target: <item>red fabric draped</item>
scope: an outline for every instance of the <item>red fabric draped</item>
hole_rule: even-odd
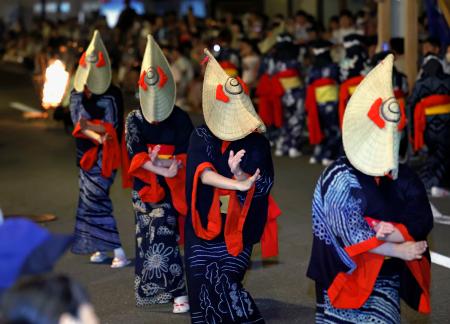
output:
[[[343,273],[339,273],[328,290],[328,292],[332,305],[337,308],[349,308],[354,309],[362,307],[369,297],[372,292],[385,258],[384,256],[368,252],[371,250],[383,244],[385,242],[374,237],[344,249],[356,264],[356,268],[351,274]],[[421,260],[405,261],[407,266],[413,275],[422,290],[418,311],[427,314],[431,312],[430,299],[430,284],[431,280],[430,263],[424,256]],[[406,241],[414,241],[404,225],[396,223],[392,223],[402,234]],[[378,221],[369,217],[364,217],[372,228]]]
[[[258,83],[256,90],[256,95],[259,99],[258,108],[258,112],[265,125],[270,126],[274,126],[278,128],[282,127],[283,123],[283,111],[281,99],[285,92],[285,91],[279,79],[283,78],[298,77],[299,75],[296,69],[289,69],[271,76],[267,74],[262,75]]]
[[[346,105],[351,95],[350,96],[349,88],[355,86],[356,86],[363,80],[364,76],[355,76],[345,81],[340,85],[339,96],[339,108],[338,106],[339,118],[340,125],[342,128],[343,119]]]
[[[103,177],[107,178],[111,176],[113,171],[119,168],[121,161],[121,156],[120,147],[116,131],[113,125],[100,120],[90,120],[89,122],[96,125],[102,125],[105,129],[105,133],[109,135],[111,138],[103,143],[103,156],[102,160],[101,173]],[[72,134],[74,137],[86,139],[90,139],[95,145],[95,146],[86,151],[80,161],[80,165],[83,170],[88,171],[94,166],[98,158],[98,152],[100,144],[98,142],[91,139],[83,133],[79,121],[75,126],[74,130]]]
[[[306,97],[305,102],[305,106],[307,114],[307,124],[309,135],[310,144],[315,145],[319,144],[323,139],[324,136],[321,128],[320,123],[317,104],[316,92],[316,88],[327,85],[332,85],[336,84],[336,81],[330,78],[322,78],[317,80],[316,80],[307,87]]]
[[[277,256],[279,252],[278,247],[278,233],[277,218],[281,215],[281,211],[279,207],[273,198],[269,196],[269,200],[267,220],[261,240],[261,250],[263,258],[268,258]]]
[[[244,225],[253,197],[255,189],[254,185],[248,192],[243,206],[241,206],[235,190],[225,190],[214,188],[214,193],[211,206],[208,215],[208,221],[206,229],[202,225],[199,213],[196,207],[198,182],[203,171],[208,168],[215,172],[217,172],[211,163],[203,162],[197,168],[194,177],[194,181],[192,190],[191,213],[193,227],[197,236],[206,240],[212,240],[220,233],[222,226],[222,221],[220,209],[220,196],[230,196],[224,232],[225,241],[227,250],[231,255],[236,256],[243,250],[243,240],[242,233]]]
[[[417,151],[421,149],[424,145],[424,134],[426,127],[426,117],[425,112],[426,108],[435,106],[442,105],[450,104],[450,95],[432,95],[422,99],[422,100],[417,103],[414,109],[414,150]]]

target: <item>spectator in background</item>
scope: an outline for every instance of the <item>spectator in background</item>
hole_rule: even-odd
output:
[[[243,38],[240,43],[240,54],[242,58],[242,79],[247,85],[252,92],[256,86],[257,79],[260,62],[260,57],[258,49],[255,43],[247,38]]]
[[[294,24],[295,22],[295,28],[294,35],[295,43],[299,44],[306,43],[308,40],[308,34],[307,30],[310,25],[308,21],[308,16],[306,12],[302,10],[298,10],[295,16]]]
[[[194,77],[194,70],[191,61],[187,57],[183,55],[180,47],[173,47],[168,56],[171,64],[171,68],[173,73],[177,91],[177,96],[176,105],[186,110],[190,110],[187,103],[188,88],[190,84]]]
[[[124,35],[131,28],[137,16],[137,15],[135,11],[131,6],[131,0],[124,0],[125,7],[121,13],[118,20],[116,27],[118,27]]]
[[[35,277],[21,282],[6,292],[0,302],[0,322],[7,324],[19,323],[34,324],[69,324],[73,323],[88,324],[98,324],[99,320],[89,299],[85,290],[76,282],[68,277],[61,275],[53,275],[46,277]]]
[[[400,37],[392,37],[390,41],[390,47],[395,57],[395,62],[394,60],[395,67],[399,72],[404,73],[405,73],[406,68],[405,64],[404,49],[404,38]]]

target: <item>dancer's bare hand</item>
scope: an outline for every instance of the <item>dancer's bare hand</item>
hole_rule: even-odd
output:
[[[376,233],[376,237],[381,240],[386,238],[389,235],[394,232],[395,228],[391,223],[381,221],[373,227]]]
[[[228,162],[230,169],[234,176],[241,176],[243,172],[242,171],[240,167],[240,163],[242,159],[246,152],[247,151],[243,150],[238,151],[235,155],[233,150],[231,150],[229,155]]]
[[[236,180],[237,184],[236,189],[240,191],[248,191],[259,178],[260,176],[260,171],[258,168],[255,173],[250,177],[244,180]]]
[[[414,242],[412,241],[408,241],[396,245],[396,251],[397,257],[406,261],[417,260],[415,259],[420,259],[422,258],[422,254],[426,251],[427,247],[427,242],[425,241]]]
[[[175,177],[177,174],[181,164],[179,163],[181,162],[173,158],[172,162],[167,170],[166,177],[171,178]]]

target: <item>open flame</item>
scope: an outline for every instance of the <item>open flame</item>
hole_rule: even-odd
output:
[[[59,106],[65,94],[69,78],[69,73],[65,70],[65,66],[60,60],[56,60],[47,67],[45,74],[45,81],[43,91],[42,106],[47,109],[52,108]]]

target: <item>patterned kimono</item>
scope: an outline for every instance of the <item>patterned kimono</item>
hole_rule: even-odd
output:
[[[411,130],[414,141],[414,149],[417,151],[421,149],[426,145],[427,149],[427,158],[424,164],[419,171],[420,177],[428,191],[434,186],[448,188],[450,188],[450,97],[450,75],[442,73],[428,73],[425,70],[421,78],[417,81],[409,98],[407,104],[407,109],[413,122]]]
[[[360,46],[354,46],[354,47],[346,49],[346,56],[340,64],[340,75],[341,85],[339,91],[339,116],[340,126],[342,123],[346,105],[351,96],[363,78],[363,74],[367,57],[365,50]]]
[[[70,109],[72,121],[75,126],[73,134],[76,138],[77,156],[77,164],[80,168],[79,173],[79,182],[80,192],[75,225],[75,239],[72,249],[72,253],[83,254],[89,254],[97,251],[106,252],[121,247],[119,235],[113,213],[112,203],[109,197],[109,190],[115,178],[116,170],[120,164],[120,149],[119,142],[123,129],[123,104],[121,92],[118,88],[112,85],[103,95],[93,95],[89,100],[81,93],[73,91],[70,100]],[[81,133],[79,119],[85,119],[97,124],[103,125],[112,139],[101,145],[89,139]]]
[[[316,323],[400,323],[400,297],[413,308],[424,313],[430,313],[430,262],[428,250],[423,259],[406,262],[395,258],[389,258],[367,252],[385,242],[376,239],[372,225],[373,220],[392,222],[408,241],[425,240],[433,225],[433,218],[425,189],[417,176],[406,166],[400,165],[398,180],[393,180],[386,177],[377,179],[363,174],[352,167],[346,158],[340,158],[323,173],[318,182],[314,195],[312,208],[313,236],[313,246],[307,275],[316,282]]]
[[[308,116],[308,122],[307,122],[310,138],[310,143],[315,145],[313,155],[316,160],[320,161],[324,159],[335,160],[338,156],[340,152],[341,142],[338,115],[338,98],[339,68],[336,64],[332,63],[330,57],[329,62],[323,62],[323,64],[315,64],[309,72],[307,83],[308,84],[305,103]]]
[[[270,140],[275,142],[276,149],[282,155],[288,155],[290,149],[300,150],[305,119],[304,110],[304,88],[300,76],[300,66],[295,55],[288,57],[284,55],[274,55],[276,56],[266,58],[263,62],[265,72],[261,77],[257,87],[256,93],[259,98],[259,103],[258,112],[265,124],[269,126],[269,131]],[[277,132],[274,132],[271,126],[281,129]]]
[[[178,243],[179,238],[178,223],[182,221],[179,216],[186,216],[185,187],[185,164],[189,138],[193,128],[189,116],[179,108],[175,106],[173,111],[167,119],[159,123],[151,124],[145,120],[140,110],[134,110],[128,115],[126,123],[126,141],[128,153],[131,160],[129,173],[133,178],[132,200],[135,213],[136,227],[135,295],[137,306],[152,304],[168,303],[175,297],[186,295],[186,289],[183,274],[183,268]],[[148,149],[160,144],[159,159],[175,157],[183,162],[183,166],[174,178],[164,178],[142,168],[143,164],[149,161]]]
[[[249,265],[253,244],[257,243],[266,232],[265,226],[268,221],[269,197],[274,175],[269,143],[262,134],[253,133],[240,140],[229,142],[224,142],[214,136],[205,125],[195,129],[191,137],[188,154],[187,175],[187,200],[190,207],[186,224],[185,261],[192,323],[262,323],[263,319],[253,299],[243,286],[242,281]],[[221,190],[202,184],[200,178],[201,173],[208,168],[228,178],[233,177],[227,163],[230,150],[236,152],[245,148],[246,153],[241,164],[242,171],[252,175],[258,167],[261,171],[261,177],[248,192],[239,192],[231,190]]]

